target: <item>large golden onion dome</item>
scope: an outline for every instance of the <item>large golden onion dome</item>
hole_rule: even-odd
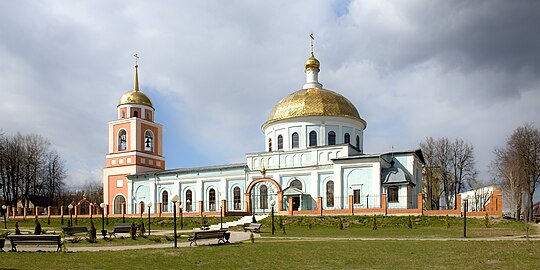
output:
[[[138,70],[138,66],[136,63],[135,68],[135,75],[134,90],[124,93],[120,99],[118,107],[119,106],[129,104],[145,105],[153,108],[153,105],[150,99],[147,95],[140,91],[139,90]],[[138,58],[137,53],[134,57]]]
[[[145,105],[153,108],[153,105],[151,101],[147,95],[142,92],[138,90],[133,90],[125,93],[124,93],[120,99],[118,107],[119,106],[129,104]]]
[[[335,92],[320,88],[310,88],[308,89],[303,89],[295,92],[282,99],[272,110],[263,126],[281,120],[299,117],[312,116],[333,116],[344,117],[358,120],[366,124],[365,120],[362,119],[354,105],[345,97]]]

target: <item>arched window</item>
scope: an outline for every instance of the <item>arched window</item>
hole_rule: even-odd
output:
[[[122,129],[121,129],[118,134],[118,151],[123,151],[127,149],[127,134],[126,130]]]
[[[113,213],[116,214],[122,214],[122,212],[123,206],[125,210],[125,202],[126,204],[125,198],[121,195],[119,195],[115,197],[113,204]]]
[[[330,131],[328,134],[328,145],[335,145],[336,143],[336,133],[334,131]]]
[[[133,114],[134,117],[138,117],[138,111],[134,111]]]
[[[329,207],[334,207],[334,182],[332,181],[328,181],[326,185],[326,206]]]
[[[260,209],[268,209],[268,190],[267,186],[263,185],[260,188],[260,201],[259,203]]]
[[[152,152],[153,150],[153,135],[151,131],[147,130],[145,133],[144,146],[145,151],[149,151]]]
[[[300,190],[302,190],[302,182],[300,180],[296,179],[292,181],[291,182],[289,186],[292,187],[296,188]]]
[[[121,111],[121,118],[125,118],[125,111]]]
[[[141,215],[143,212],[144,214],[145,205],[144,201],[140,201],[139,203],[139,207]]]
[[[191,212],[192,210],[193,197],[192,192],[191,190],[186,190],[185,194],[186,204],[186,210],[187,212]]]
[[[315,146],[317,146],[317,133],[315,131],[311,131],[309,134],[309,145],[310,147]]]
[[[345,133],[344,138],[344,143],[350,143],[350,134],[349,133]]]
[[[148,111],[146,114],[146,119],[150,120],[150,114]]]
[[[356,147],[360,152],[360,138],[358,134],[356,137]]]
[[[293,150],[295,148],[299,148],[299,137],[298,133],[294,132],[292,135],[292,146]]]
[[[268,148],[269,150],[267,151],[271,152],[272,150],[272,139],[269,139],[268,144]]]
[[[388,202],[399,202],[399,198],[398,194],[399,188],[396,186],[392,186],[388,187]]]
[[[215,211],[216,209],[216,192],[213,188],[209,190],[209,210],[211,211]]]
[[[241,192],[239,187],[235,187],[233,190],[234,209],[235,210],[240,210],[241,208]]]
[[[284,136],[280,135],[278,137],[278,150],[283,150],[283,137]]]
[[[168,196],[169,198],[168,193],[167,191],[163,191],[162,196],[162,212],[168,212],[168,205],[169,203]]]

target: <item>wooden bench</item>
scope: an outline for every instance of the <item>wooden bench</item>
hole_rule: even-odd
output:
[[[88,230],[86,226],[76,226],[74,227],[62,227],[62,229],[66,236],[67,235],[72,236],[77,233],[83,233],[88,234]]]
[[[17,245],[57,245],[57,251],[60,251],[62,244],[61,240],[60,235],[11,235],[7,237],[11,243],[11,250],[15,252],[17,251],[16,248]]]
[[[227,243],[229,243],[230,233],[225,230],[204,230],[202,231],[196,231],[195,230],[194,235],[187,239],[190,241],[190,247],[194,242],[196,246],[197,244],[196,240],[206,239],[210,239],[217,238],[218,240],[218,244]]]
[[[110,232],[110,235],[114,236],[116,239],[116,234],[119,233],[130,233],[132,223],[116,223],[112,232]],[[135,228],[137,228],[136,226]]]
[[[260,233],[260,229],[262,225],[263,224],[253,223],[245,223],[244,226],[244,232],[249,231],[247,230],[254,232]]]

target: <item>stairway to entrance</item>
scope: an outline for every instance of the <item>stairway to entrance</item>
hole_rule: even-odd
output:
[[[226,229],[230,227],[239,226],[243,226],[244,223],[251,223],[252,221],[253,216],[249,215],[251,216],[245,216],[239,219],[239,220],[228,222],[223,223],[223,229]],[[258,222],[268,217],[268,215],[255,215],[255,217],[257,221]],[[211,225],[209,226],[211,230],[217,230],[221,228],[220,224],[215,224],[217,225]]]

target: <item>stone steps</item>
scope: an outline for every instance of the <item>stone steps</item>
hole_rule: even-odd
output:
[[[252,219],[252,218],[251,214],[250,216],[245,216],[236,221],[227,222],[223,223],[223,229],[227,229],[230,227],[238,226],[242,226],[245,223],[251,223]],[[264,219],[269,216],[267,215],[256,215],[255,217],[257,221],[259,221]],[[220,224],[214,224],[216,225],[211,225],[209,226],[211,230],[217,230],[221,228]]]

